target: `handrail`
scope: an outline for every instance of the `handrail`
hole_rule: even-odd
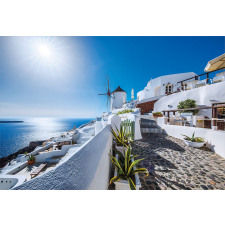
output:
[[[178,83],[176,84],[181,83],[185,81],[190,80],[194,78],[196,79],[196,77],[199,77],[205,75],[209,75],[211,73],[221,70],[225,69],[225,67],[221,68],[220,69],[209,72],[208,72],[198,75],[195,76],[181,81],[177,82]],[[208,80],[208,77],[207,78]]]
[[[220,104],[222,105],[210,106],[201,107],[191,108],[185,108],[181,109],[169,110],[162,110],[162,112],[169,112],[184,111],[198,110],[203,109],[218,108],[225,107],[225,104]]]

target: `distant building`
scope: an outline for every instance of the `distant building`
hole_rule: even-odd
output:
[[[111,97],[111,110],[122,108],[123,104],[127,102],[127,94],[122,88],[121,89],[119,85],[118,88],[117,88],[112,92]]]
[[[193,78],[193,82],[196,79],[192,77],[198,76],[193,72],[187,72],[189,73],[184,73],[176,74],[161,76],[157,78],[150,80],[145,88],[137,93],[137,101],[138,99],[137,106],[139,108],[141,108],[141,113],[148,113],[154,109],[154,103],[161,98],[172,93],[180,91],[185,89],[185,83],[178,83],[181,81],[186,79]]]

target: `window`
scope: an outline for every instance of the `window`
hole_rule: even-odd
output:
[[[172,93],[173,91],[173,85],[171,83],[170,85],[166,85],[166,89],[165,92],[168,93]]]

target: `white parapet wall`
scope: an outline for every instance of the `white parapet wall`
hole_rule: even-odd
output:
[[[105,190],[108,188],[110,175],[110,169],[111,163],[109,154],[111,153],[112,143],[112,135],[110,131],[110,124],[109,124],[100,131],[100,132],[86,143],[85,143],[83,147],[74,154],[63,163],[58,165],[51,170],[15,188],[16,189],[27,190],[50,190],[48,189],[61,190]],[[112,124],[117,123],[117,125],[120,125],[120,119],[118,119],[118,116],[114,115],[110,120]]]
[[[183,101],[187,99],[187,98],[196,100],[198,106],[199,105],[206,105],[211,107],[212,103],[219,102],[225,102],[225,82],[220,82],[222,83],[217,83],[209,85],[203,86],[205,87],[200,87],[189,90],[176,93],[166,96],[158,100],[154,105],[154,111],[161,112],[165,110],[177,109],[177,105],[178,105],[180,101]],[[212,110],[202,110],[202,113],[200,110],[199,114],[202,114],[207,116],[211,118]],[[172,105],[172,108],[168,108],[171,107]]]
[[[163,130],[164,128],[165,133],[176,138],[182,139],[185,138],[181,135],[183,134],[188,136],[192,136],[192,135],[195,131],[195,136],[198,137],[203,137],[207,143],[206,142],[206,146],[210,148],[210,149],[224,158],[225,158],[225,131],[214,130],[210,129],[194,127],[171,125],[164,124],[164,119],[163,117],[158,119],[157,123]]]

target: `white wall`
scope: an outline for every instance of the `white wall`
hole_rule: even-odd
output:
[[[154,111],[158,111],[160,112],[164,110],[177,109],[177,105],[178,105],[180,101],[184,101],[188,98],[196,100],[198,106],[199,105],[204,105],[211,106],[213,102],[209,101],[210,100],[214,99],[220,102],[225,102],[225,82],[220,82],[222,83],[218,83],[202,87],[196,88],[190,90],[184,91],[170,95],[164,97],[158,100],[154,105]],[[210,109],[208,110],[203,110],[198,114],[202,114],[211,117],[211,114],[212,110]],[[173,107],[174,108],[169,108],[168,105],[172,105]]]
[[[137,98],[139,102],[140,101],[144,99],[145,97],[145,92],[143,89],[141,92],[140,90],[137,94]]]
[[[26,176],[20,175],[1,175],[0,178],[0,190],[8,190],[14,186],[15,187],[22,184],[25,180],[26,182]]]
[[[163,128],[168,135],[181,139],[183,139],[182,133],[183,134],[188,136],[192,136],[192,135],[195,131],[195,136],[198,137],[203,137],[207,143],[207,147],[208,147],[215,152],[221,156],[225,158],[225,131],[221,131],[203,128],[190,127],[173,125],[168,125],[164,124],[164,118],[162,117],[158,118],[157,122],[159,126]]]
[[[173,91],[176,91],[177,89],[177,82],[190,78],[195,76],[196,74],[192,72],[187,72],[189,73],[183,73],[167,75],[158,77],[149,81],[147,84],[147,86],[141,91],[137,93],[137,97],[139,98],[139,102],[140,101],[144,99],[162,95],[166,94],[165,93],[165,85],[167,85],[169,83],[174,85]],[[155,93],[155,89],[157,86],[157,90]]]
[[[82,146],[80,150],[71,155],[71,157],[66,160],[62,164],[58,164],[56,167],[49,171],[40,175],[25,183],[15,188],[15,189],[44,190],[54,189],[55,190],[75,190],[73,189],[82,190],[87,190],[89,189],[94,190],[107,189],[109,183],[111,162],[110,161],[109,153],[111,153],[112,141],[112,135],[110,131],[110,126],[109,124],[104,128],[95,136]],[[118,116],[112,115],[109,119],[113,126],[115,124],[120,125],[119,122]]]
[[[110,96],[112,96],[111,100],[112,104],[112,110],[115,109],[122,108],[123,105],[126,101],[127,103],[127,93],[125,92],[115,92]],[[122,100],[125,99],[125,102]]]
[[[102,189],[107,189],[109,180],[110,164],[110,159],[109,154],[111,150],[112,142],[112,135],[109,129],[109,124],[105,128],[89,141],[77,152],[68,159],[68,160],[49,171],[17,187],[16,189],[43,190],[55,189],[56,190],[71,190],[75,189],[82,190],[91,189],[95,190]]]
[[[108,119],[108,123],[112,128],[112,129],[116,131],[116,126],[119,130],[120,128],[121,123],[121,119],[118,115],[112,114],[110,115],[109,115]]]

